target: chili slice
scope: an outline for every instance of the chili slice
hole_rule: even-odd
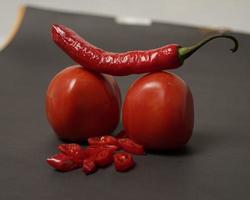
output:
[[[88,138],[88,141],[89,145],[119,145],[117,139],[114,137],[109,135],[105,135],[105,136],[98,137],[94,137]]]
[[[96,165],[94,161],[90,159],[85,159],[83,162],[83,165],[82,170],[85,174],[89,175],[88,174],[94,173],[97,169]]]
[[[135,166],[135,163],[131,154],[125,152],[122,152],[114,154],[114,161],[115,169],[120,172],[124,172],[129,170]]]
[[[74,161],[71,157],[66,155],[62,153],[58,153],[60,154],[56,154],[48,158],[47,159],[47,163],[52,167],[57,170],[62,172],[66,172],[77,168],[81,167],[81,164],[74,162]]]
[[[98,152],[102,150],[100,146],[95,145],[91,145],[87,147],[85,153],[86,156],[85,159],[95,160],[95,158]]]
[[[107,148],[113,151],[114,152],[118,150],[120,148],[116,145],[105,145],[102,147]]]
[[[83,148],[80,145],[73,143],[69,144],[61,144],[58,146],[58,150],[62,152],[62,153],[71,157],[72,157],[72,158],[75,162],[82,163],[85,157],[85,152]]]
[[[141,155],[145,154],[145,152],[143,146],[136,143],[132,140],[128,138],[122,138],[118,140],[120,146],[124,151],[134,154]]]
[[[102,167],[105,167],[111,164],[112,164],[113,160],[113,151],[110,149],[104,149],[99,152],[97,154],[95,158],[95,162],[98,166]]]

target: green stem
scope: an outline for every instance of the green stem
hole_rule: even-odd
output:
[[[218,34],[209,37],[203,40],[192,46],[188,47],[180,47],[178,51],[180,60],[183,63],[184,60],[189,57],[200,48],[207,43],[212,40],[218,38],[224,38],[232,40],[234,43],[234,47],[230,49],[232,52],[236,52],[238,48],[238,42],[236,38],[230,35],[222,34]]]

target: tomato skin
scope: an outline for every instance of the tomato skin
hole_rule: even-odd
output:
[[[155,150],[171,150],[179,148],[185,145],[191,137],[194,124],[194,110],[192,94],[185,82],[178,76],[168,72],[156,72],[144,76],[135,81],[129,89],[123,107],[123,125],[125,130],[129,137],[139,144],[143,145],[144,149]]]
[[[75,142],[82,142],[85,138],[110,134],[115,129],[119,122],[120,112],[120,103],[121,105],[120,92],[118,86],[112,76],[104,75],[92,72],[81,66],[76,65],[67,68],[58,73],[51,81],[48,88],[46,96],[46,111],[48,120],[58,137],[64,140]]]

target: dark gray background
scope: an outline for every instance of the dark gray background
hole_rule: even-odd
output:
[[[97,172],[90,176],[86,176],[79,170],[66,173],[60,173],[53,170],[46,164],[45,159],[56,151],[56,145],[60,142],[54,135],[45,117],[44,102],[46,89],[50,80],[58,71],[74,63],[54,45],[50,38],[49,30],[51,23],[61,23],[71,27],[89,41],[104,49],[112,51],[122,51],[134,49],[145,49],[158,47],[167,43],[178,43],[184,45],[191,45],[206,35],[202,29],[158,23],[154,23],[150,26],[129,26],[116,24],[112,18],[103,18],[94,16],[70,14],[28,8],[22,26],[17,35],[10,45],[0,53],[0,174],[0,198],[5,200],[14,199],[102,199],[169,199],[174,200],[213,199],[248,199],[250,183],[250,105],[250,65],[250,35],[233,33],[238,39],[240,43],[240,50],[235,54],[231,54],[228,49],[232,46],[231,42],[223,39],[212,42],[188,59],[182,68],[172,71],[182,77],[190,86],[193,93],[195,104],[195,127],[193,137],[185,149],[176,153],[158,154],[150,154],[144,157],[136,157],[137,167],[128,173],[118,173],[111,167]],[[128,86],[137,76],[117,77],[124,98]]]

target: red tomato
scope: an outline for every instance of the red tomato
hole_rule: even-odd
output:
[[[81,142],[85,138],[110,134],[115,129],[119,122],[121,98],[118,86],[112,76],[104,75],[92,72],[81,66],[71,66],[58,73],[51,81],[48,88],[46,98],[46,104],[47,118],[55,132],[59,138],[73,142]]]
[[[146,75],[135,81],[129,90],[125,99],[123,110],[123,126],[129,138],[142,145],[147,149],[156,150],[167,150],[179,148],[186,144],[191,137],[194,123],[194,112],[192,95],[186,83],[179,77],[171,73],[165,72],[157,72]]]

